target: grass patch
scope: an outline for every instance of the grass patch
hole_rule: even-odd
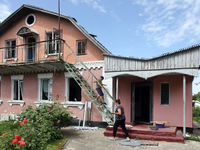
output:
[[[200,124],[200,117],[193,117],[193,121],[194,120]]]
[[[186,137],[186,140],[191,140],[200,142],[200,139],[197,135],[193,134],[188,134],[192,136],[190,137]]]
[[[58,140],[55,141],[52,141],[48,142],[48,144],[46,150],[59,150],[64,144],[66,140],[66,138]]]

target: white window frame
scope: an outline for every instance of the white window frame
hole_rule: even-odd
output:
[[[26,25],[30,27],[34,25],[36,21],[36,16],[34,14],[30,14],[26,17],[25,21]],[[34,20],[32,24],[28,24],[27,20],[28,18],[28,17],[32,16],[33,16]]]
[[[171,102],[170,97],[170,82],[161,82],[160,85],[160,106],[170,106],[170,100]],[[164,84],[162,83],[167,84],[165,83],[169,84],[169,104],[162,104],[161,101],[161,92],[162,88],[161,90],[161,84]]]
[[[19,104],[22,108],[24,105],[25,101],[21,100],[13,100],[14,96],[13,94],[14,90],[13,92],[14,86],[14,80],[23,80],[24,76],[25,75],[11,75],[11,101],[8,101],[9,105],[12,106],[14,104]]]
[[[64,73],[65,77],[65,102],[61,103],[63,106],[63,107],[68,108],[66,107],[70,106],[79,107],[77,108],[82,109],[84,105],[85,104],[80,101],[72,101],[74,102],[70,101],[69,100],[69,89],[70,87],[69,82],[70,78],[72,78],[71,74],[68,72],[66,72]],[[80,72],[81,74],[82,76],[82,72]]]
[[[43,104],[41,103],[53,103],[53,101],[45,100],[41,100],[41,79],[52,79],[52,83],[53,81],[53,73],[48,73],[44,74],[38,74],[38,101],[33,103],[38,107],[41,105]],[[53,85],[52,87],[52,92],[53,90]]]

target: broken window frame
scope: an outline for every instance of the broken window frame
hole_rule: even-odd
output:
[[[62,50],[63,48],[62,44],[60,44],[59,36],[59,30],[58,30],[54,28],[53,27],[52,31],[47,32],[45,29],[45,40],[47,41],[46,44],[46,51],[45,53],[49,55],[54,54],[58,54],[59,52],[59,48],[60,46],[61,51],[60,49],[60,52],[64,51]],[[62,28],[60,31],[60,38],[62,38]],[[59,44],[61,45],[59,46]]]
[[[76,46],[77,50],[75,51],[77,51],[77,55],[86,55],[87,53],[87,40],[77,40],[76,42]]]
[[[17,45],[16,40],[17,39],[7,39],[9,40],[5,40],[5,59],[11,59],[16,57],[16,43]],[[15,44],[13,45],[12,45],[14,41]]]

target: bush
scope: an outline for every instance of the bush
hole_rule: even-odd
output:
[[[71,112],[66,110],[66,108],[62,107],[60,103],[56,102],[57,99],[58,101],[59,96],[57,96],[53,103],[49,104],[44,103],[39,107],[34,108],[30,105],[24,108],[22,113],[18,115],[18,121],[17,121],[11,125],[13,126],[10,127],[8,132],[4,133],[6,135],[1,137],[2,145],[1,143],[0,148],[2,148],[8,150],[12,150],[16,149],[25,150],[23,149],[30,150],[36,150],[34,149],[40,150],[45,149],[46,145],[48,141],[53,141],[58,139],[62,139],[64,137],[58,129],[59,129],[68,125],[73,119],[74,118],[70,117]],[[22,140],[21,139],[17,139],[17,143],[14,143],[16,142],[15,137],[16,135],[20,135],[20,137],[25,140],[22,142],[18,142]],[[13,127],[17,127],[16,128],[12,130]],[[25,143],[23,144],[20,143]]]
[[[200,107],[195,107],[197,108],[193,108],[193,117],[200,117]]]

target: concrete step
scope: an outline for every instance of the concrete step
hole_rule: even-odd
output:
[[[131,129],[127,129],[128,132],[131,139],[133,139],[137,137],[142,140],[160,141],[175,142],[185,143],[184,142],[185,138],[183,137],[182,132],[175,127],[169,127],[163,128],[155,131],[143,126],[137,127],[133,126]],[[104,131],[104,136],[112,136],[113,134],[113,127],[111,126],[107,126],[105,133]],[[121,128],[119,127],[117,131],[116,137],[126,138],[125,134]]]

